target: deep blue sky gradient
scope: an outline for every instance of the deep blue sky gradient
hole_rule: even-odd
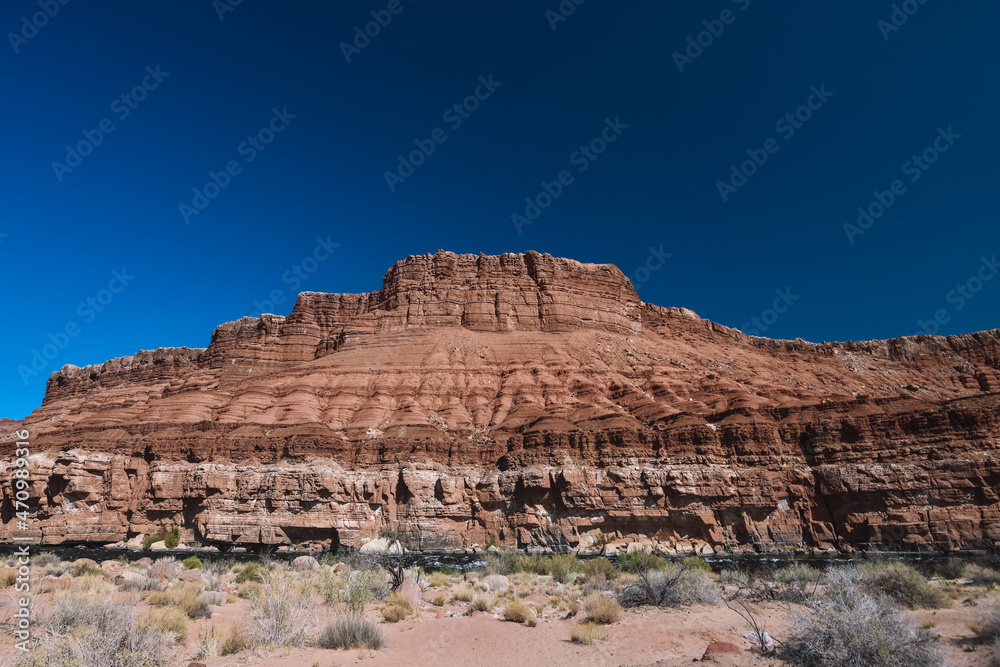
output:
[[[388,2],[280,3],[245,0],[221,20],[211,0],[71,2],[15,52],[7,36],[0,46],[4,90],[0,247],[6,317],[0,356],[0,416],[22,417],[40,404],[48,375],[67,363],[83,365],[162,346],[205,347],[216,324],[260,312],[256,305],[278,288],[288,299],[274,311],[290,313],[295,292],[281,277],[314,251],[318,236],[340,246],[294,290],[361,292],[379,288],[385,269],[402,256],[439,250],[490,254],[531,249],[586,261],[615,263],[631,277],[659,247],[673,256],[637,288],[646,302],[685,307],[726,325],[742,326],[771,307],[778,289],[799,297],[762,335],[818,341],[894,337],[918,332],[918,323],[944,309],[943,335],[1000,327],[1000,279],[989,282],[959,309],[947,294],[1000,250],[1000,132],[996,120],[1000,89],[997,3],[928,1],[886,40],[876,23],[891,16],[892,2],[798,3],[730,2],[585,2],[553,31],[544,11],[558,8],[558,1],[491,3],[402,0],[403,10],[348,64],[339,46]],[[850,243],[843,226],[902,174],[901,166],[949,126],[962,137],[870,228]],[[574,182],[520,235],[510,217],[563,169],[573,170]],[[781,148],[725,203],[715,184],[771,136]],[[449,138],[393,193],[383,174],[440,126]],[[243,171],[188,225],[177,208],[232,159]],[[51,165],[106,117],[116,128],[60,183]],[[616,117],[629,126],[582,174],[570,162],[570,155]],[[736,17],[681,74],[672,57],[726,8]],[[296,118],[250,163],[236,148],[285,106]],[[502,84],[456,131],[442,119],[443,111],[474,92],[480,75]],[[823,86],[834,95],[787,141],[774,123],[806,102],[811,86]],[[122,121],[110,106],[158,65],[169,75]],[[122,267],[135,278],[93,320],[78,305],[99,293]],[[32,360],[70,322],[80,330],[36,375],[21,376]],[[0,11],[1,33],[21,32],[22,18],[40,11],[36,0],[11,0]]]

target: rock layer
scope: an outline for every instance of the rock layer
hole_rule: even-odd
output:
[[[586,548],[606,540],[649,541],[680,551],[884,547],[955,549],[1000,541],[1000,329],[947,338],[920,336],[881,341],[812,344],[750,337],[681,309],[645,305],[615,266],[586,264],[535,253],[480,256],[439,253],[400,260],[386,273],[381,290],[361,295],[302,292],[289,316],[268,315],[220,325],[205,349],[165,348],[82,368],[67,366],[51,376],[43,404],[20,425],[30,431],[33,525],[45,543],[108,542],[180,527],[183,542],[266,544],[312,541],[358,546],[388,526],[417,534],[424,548],[459,548],[492,542],[512,547],[563,546]],[[0,538],[14,530],[11,470],[0,470],[3,486]],[[0,441],[12,442],[12,429],[0,429]]]

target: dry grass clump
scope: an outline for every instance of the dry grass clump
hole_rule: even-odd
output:
[[[432,599],[431,602],[433,606],[442,607],[447,603],[447,599],[445,595],[439,594]]]
[[[391,623],[399,622],[409,616],[413,610],[413,604],[407,596],[395,591],[388,594],[386,604],[379,610],[385,621]]]
[[[464,584],[454,590],[452,594],[453,600],[461,602],[471,602],[474,596],[474,590],[470,585]]]
[[[273,573],[270,579],[261,583],[257,592],[249,598],[247,616],[243,630],[247,641],[254,646],[301,646],[317,624],[314,587],[283,574]]]
[[[188,628],[190,623],[189,616],[183,611],[173,606],[161,609],[152,609],[139,619],[140,626],[144,624],[161,630],[174,636],[177,643],[182,643],[186,641]]]
[[[8,569],[0,573],[0,587],[6,588],[13,585],[19,575],[17,569]]]
[[[118,589],[102,574],[85,574],[73,580],[73,588],[81,594],[110,595]]]
[[[320,632],[318,642],[320,647],[331,649],[363,649],[378,650],[387,645],[382,629],[370,620],[359,616],[349,615],[338,617],[330,623],[326,624]]]
[[[428,577],[428,585],[434,588],[443,588],[448,585],[449,579],[445,573],[441,572],[435,572]]]
[[[531,607],[527,604],[520,600],[511,600],[504,606],[503,615],[504,620],[519,623],[525,623],[533,616]]]
[[[571,641],[583,645],[592,645],[596,640],[605,641],[609,639],[609,635],[593,622],[591,622],[572,626],[570,637]]]
[[[212,614],[210,607],[211,600],[198,584],[187,584],[183,586],[177,586],[150,593],[146,598],[146,602],[151,606],[170,606],[179,607],[190,619],[210,618]]]
[[[829,573],[829,585],[824,595],[809,605],[809,613],[795,619],[793,634],[782,647],[783,656],[793,664],[812,665],[816,667],[837,667],[848,665],[879,667],[935,667],[942,664],[942,649],[933,633],[903,616],[888,597],[870,595],[864,591],[853,567]]]
[[[477,592],[472,597],[469,607],[470,613],[475,611],[492,612],[497,604],[497,599],[493,594],[482,592]]]
[[[320,585],[320,591],[327,603],[331,605],[341,605],[348,614],[360,614],[366,609],[367,605],[375,599],[383,599],[388,592],[389,584],[384,571],[371,568],[354,570],[339,578],[331,572],[326,573]]]
[[[607,596],[595,594],[587,597],[583,600],[583,607],[585,614],[587,620],[606,625],[615,623],[621,618],[622,612],[622,608],[618,601],[613,598]]]

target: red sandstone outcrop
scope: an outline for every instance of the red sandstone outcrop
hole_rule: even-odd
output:
[[[180,527],[183,542],[276,543],[322,540],[358,546],[389,524],[420,533],[423,547],[590,545],[610,535],[684,549],[887,546],[957,548],[1000,541],[1000,329],[959,336],[822,344],[756,338],[700,318],[689,310],[645,305],[617,267],[582,263],[535,253],[480,256],[440,253],[403,259],[390,268],[379,291],[357,295],[302,292],[290,315],[240,319],[217,327],[207,349],[165,348],[82,368],[68,366],[51,375],[43,405],[23,421],[31,433],[34,522],[44,542],[108,542]],[[10,475],[3,462],[2,537],[13,528]]]

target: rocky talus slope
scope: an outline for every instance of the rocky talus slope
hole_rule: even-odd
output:
[[[473,256],[442,252],[400,260],[389,270],[379,291],[362,294],[301,293],[290,316],[265,315],[220,325],[206,349],[161,348],[83,368],[68,366],[50,376],[44,403],[19,426],[30,430],[33,522],[44,543],[105,543],[180,527],[185,542],[275,544],[310,541],[359,545],[387,526],[418,534],[423,548],[458,548],[479,545],[590,547],[605,539],[652,541],[679,551],[882,547],[952,549],[1000,540],[1000,329],[946,338],[921,336],[879,341],[817,344],[750,337],[684,310],[644,304],[617,267],[582,263],[535,253]],[[15,529],[9,456],[4,459],[1,539]],[[0,438],[9,449],[16,436],[8,424]]]

